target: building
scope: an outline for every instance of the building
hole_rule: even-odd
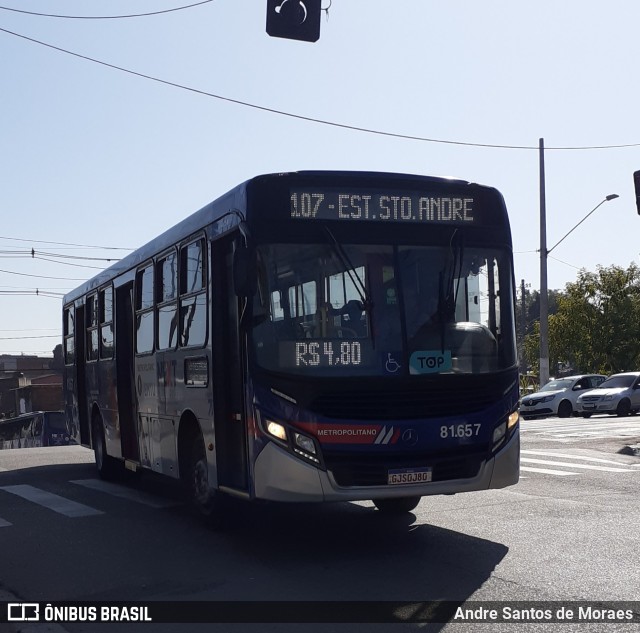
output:
[[[10,418],[30,411],[45,410],[63,410],[62,372],[53,358],[24,355],[19,356],[7,355],[0,355],[0,417]]]

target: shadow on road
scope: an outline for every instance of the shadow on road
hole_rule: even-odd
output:
[[[320,602],[334,611],[325,616],[332,622],[356,622],[354,613],[374,612],[381,622],[426,622],[433,614],[434,602],[468,600],[490,576],[509,550],[502,544],[419,522],[414,514],[393,518],[381,514],[370,504],[279,504],[231,502],[225,529],[216,532],[204,526],[183,503],[168,509],[151,508],[68,483],[95,474],[88,464],[50,465],[0,474],[0,486],[27,483],[102,510],[102,515],[79,518],[64,517],[16,497],[5,503],[10,495],[0,489],[0,514],[16,525],[2,529],[6,539],[0,583],[23,599],[47,601],[248,601],[258,608],[266,602],[284,603],[305,601]],[[162,487],[155,477],[143,477],[124,486],[178,500],[177,486]],[[430,500],[426,497],[419,508],[422,515]],[[395,603],[412,603],[401,610]],[[248,610],[245,619],[239,622],[253,621]],[[314,621],[311,610],[307,622]]]

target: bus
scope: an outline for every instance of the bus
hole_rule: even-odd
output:
[[[221,519],[230,497],[288,502],[371,501],[380,511],[392,514],[412,511],[423,496],[500,488],[517,483],[519,476],[518,368],[514,324],[514,280],[510,226],[503,197],[496,189],[459,180],[391,173],[323,171],[304,171],[257,176],[239,185],[67,294],[63,302],[65,408],[78,443],[93,449],[99,475],[111,478],[118,470],[151,471],[182,481],[197,511],[212,522]]]
[[[71,439],[66,417],[64,411],[37,411],[23,414],[17,417],[0,420],[0,449],[26,448],[69,445]]]

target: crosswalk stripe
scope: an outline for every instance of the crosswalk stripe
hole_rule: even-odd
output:
[[[562,476],[577,475],[577,473],[572,472],[555,470],[551,469],[547,469],[522,466],[520,466],[520,471],[533,472],[547,474]]]
[[[117,497],[143,504],[147,506],[159,509],[171,507],[179,505],[177,501],[168,500],[137,490],[124,487],[120,485],[97,479],[87,479],[83,480],[72,480],[69,482],[89,489],[110,494]]]
[[[11,523],[5,520],[0,517],[0,528],[3,527],[7,527],[12,525]]]
[[[545,465],[560,466],[565,466],[576,469],[593,470],[607,472],[640,472],[636,470],[628,468],[618,468],[603,466],[592,464],[580,464],[556,461],[552,460],[546,460],[533,458],[521,457],[521,462]]]
[[[616,461],[593,457],[554,452],[555,451],[548,451],[529,449],[531,450],[521,450],[521,454],[546,456],[551,457],[559,457],[567,459],[573,459],[597,462],[600,463],[611,464],[619,466],[627,466],[627,464]]]
[[[103,514],[103,512],[96,509],[29,485],[17,485],[0,487],[0,489],[28,500],[51,510],[69,517],[79,517]]]

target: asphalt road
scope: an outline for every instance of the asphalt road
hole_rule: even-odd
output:
[[[639,601],[638,560],[640,457],[617,453],[622,447],[640,442],[640,417],[523,421],[521,482],[508,489],[423,499],[414,513],[393,521],[379,515],[370,502],[295,506],[270,504],[235,505],[233,519],[223,532],[213,532],[194,518],[174,487],[165,487],[152,477],[106,488],[96,478],[92,453],[79,447],[0,451],[0,599],[51,601],[268,601],[345,601],[345,613],[364,602],[378,609],[390,601],[425,603],[446,600],[469,601]],[[490,626],[492,631],[556,631],[559,624],[508,622],[485,625],[469,622],[445,624],[251,624],[167,625],[73,623],[63,625],[67,631],[261,631],[478,631]],[[599,631],[630,631],[626,624],[565,623],[562,630]],[[56,630],[59,625],[34,625],[20,628],[24,633]]]

